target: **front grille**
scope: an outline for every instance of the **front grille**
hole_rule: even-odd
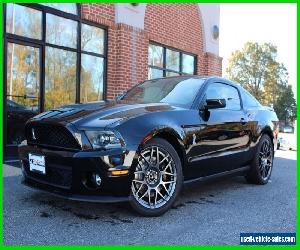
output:
[[[46,173],[45,175],[38,173],[37,173],[30,171],[29,165],[29,161],[23,161],[23,163],[24,169],[28,177],[42,183],[51,185],[56,186],[61,188],[70,189],[72,184],[72,169],[70,168],[62,168],[58,166],[54,165],[48,165],[46,168]]]
[[[72,134],[68,129],[60,125],[47,124],[39,123],[31,123],[26,126],[26,137],[28,145],[39,145],[48,147],[52,147],[68,149],[75,150],[80,150],[80,146],[77,141]]]

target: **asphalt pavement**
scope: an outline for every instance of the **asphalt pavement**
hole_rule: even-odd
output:
[[[138,216],[127,203],[115,204],[98,204],[70,201],[55,197],[26,187],[20,184],[21,172],[19,168],[8,165],[3,165],[4,185],[4,191],[3,236],[5,245],[39,245],[72,245],[76,244],[109,245],[162,245],[166,244],[183,245],[238,245],[240,232],[295,232],[296,228],[296,152],[278,150],[276,154],[272,176],[270,182],[263,186],[247,184],[243,177],[234,177],[203,184],[197,184],[184,189],[179,199],[170,211],[160,217],[148,218]]]

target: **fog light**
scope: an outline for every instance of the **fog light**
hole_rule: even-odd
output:
[[[124,175],[128,174],[129,170],[115,170],[111,171],[111,173],[113,176],[117,176]]]
[[[93,181],[98,188],[100,186],[102,181],[100,176],[98,174],[94,173],[93,176]]]

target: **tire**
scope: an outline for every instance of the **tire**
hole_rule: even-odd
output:
[[[138,159],[138,163],[135,167],[131,186],[130,203],[133,209],[141,215],[143,216],[152,217],[159,216],[163,214],[171,208],[179,194],[182,188],[183,180],[182,168],[180,159],[176,151],[172,146],[172,145],[165,140],[160,138],[155,138],[146,143],[140,153]],[[159,161],[158,159],[159,164],[157,164],[157,154]]]
[[[250,183],[259,184],[259,185],[263,185],[267,184],[270,178],[273,166],[274,153],[274,149],[273,144],[271,139],[268,135],[264,134],[262,136],[256,149],[255,155],[251,163],[251,167],[250,170],[246,176],[246,180]]]

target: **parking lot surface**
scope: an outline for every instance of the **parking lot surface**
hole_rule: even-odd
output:
[[[204,184],[197,184],[184,189],[179,199],[172,209],[161,217],[153,218],[140,217],[132,211],[127,203],[117,204],[98,204],[70,201],[58,198],[26,187],[20,184],[21,178],[21,172],[19,168],[4,164],[3,174],[4,190],[3,236],[5,245],[20,244],[49,244],[72,245],[77,244],[110,245],[118,244],[139,245],[185,244],[200,245],[239,244],[239,233],[244,232],[295,232],[296,228],[296,151],[276,151],[273,171],[270,183],[263,186],[247,184],[243,177],[230,178]]]

